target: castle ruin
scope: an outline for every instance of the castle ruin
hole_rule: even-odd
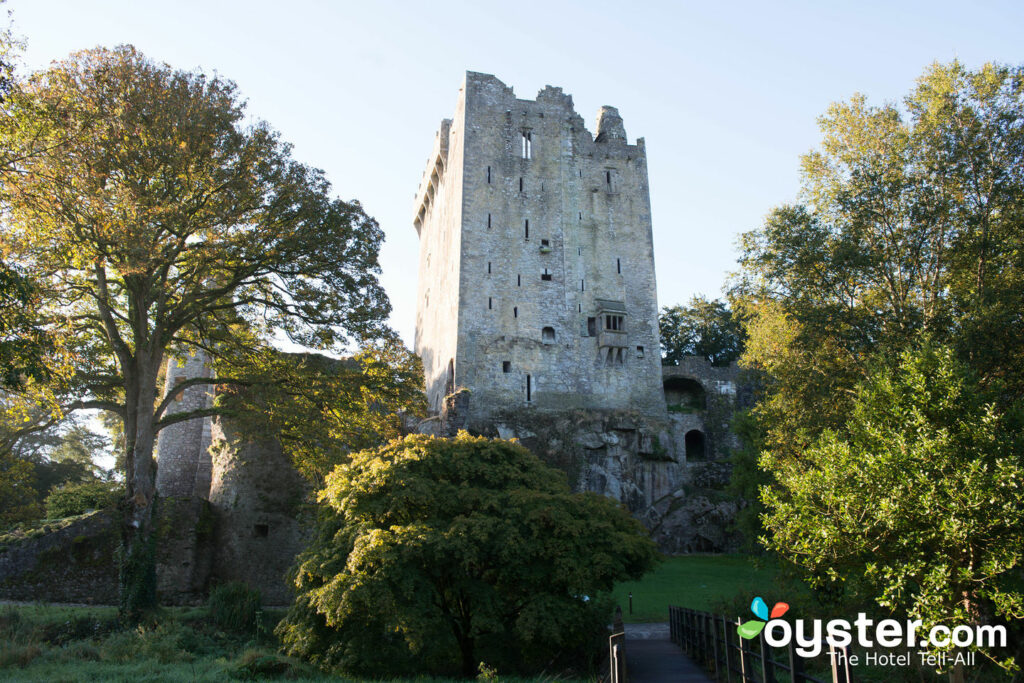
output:
[[[734,550],[738,539],[730,527],[739,503],[723,493],[731,471],[723,459],[736,444],[728,419],[743,398],[735,367],[715,368],[701,358],[687,358],[678,367],[661,367],[651,215],[644,139],[630,145],[617,109],[603,106],[592,135],[562,89],[548,86],[533,100],[517,99],[512,89],[491,75],[467,72],[452,119],[443,119],[415,198],[414,223],[420,242],[415,349],[423,361],[428,404],[436,415],[417,426],[423,432],[449,436],[459,429],[519,441],[542,459],[564,471],[573,487],[618,499],[646,525],[665,553]],[[158,589],[165,604],[197,603],[214,582],[236,580],[260,589],[267,604],[287,604],[291,594],[284,577],[309,533],[296,514],[308,490],[278,442],[248,438],[231,418],[204,418],[175,423],[160,432],[157,446],[159,506]],[[113,554],[117,541],[113,512],[108,511],[0,553],[0,598],[112,602],[118,599]],[[206,355],[201,353],[168,360],[165,393],[188,379],[212,377]],[[187,387],[171,405],[170,414],[209,408],[214,398],[209,384]]]

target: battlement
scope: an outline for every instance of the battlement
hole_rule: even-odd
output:
[[[452,123],[451,119],[443,119],[439,129],[435,135],[434,147],[428,159],[424,173],[416,193],[414,202],[415,210],[414,225],[418,231],[434,197],[447,162],[448,146],[448,140]]]

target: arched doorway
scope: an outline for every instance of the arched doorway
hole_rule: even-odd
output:
[[[700,461],[706,459],[706,446],[704,433],[698,430],[691,430],[685,434],[685,451],[687,461]]]

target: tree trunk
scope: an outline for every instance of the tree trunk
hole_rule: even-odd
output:
[[[120,571],[120,615],[123,620],[133,623],[140,621],[157,608],[155,551],[156,545],[155,523],[156,495],[155,487],[154,446],[155,440],[153,403],[156,395],[156,380],[159,358],[146,358],[141,353],[136,356],[135,372],[127,375],[126,417],[125,421],[127,469],[126,486],[127,492],[122,533],[122,553]]]
[[[473,638],[467,635],[460,634],[458,640],[462,661],[462,675],[468,678],[475,678],[478,672],[478,664],[475,660],[475,650]]]

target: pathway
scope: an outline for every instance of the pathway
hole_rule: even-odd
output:
[[[712,683],[706,672],[693,662],[675,645],[669,639],[669,627],[667,623],[655,623],[651,624],[625,624],[627,666],[630,683]]]

